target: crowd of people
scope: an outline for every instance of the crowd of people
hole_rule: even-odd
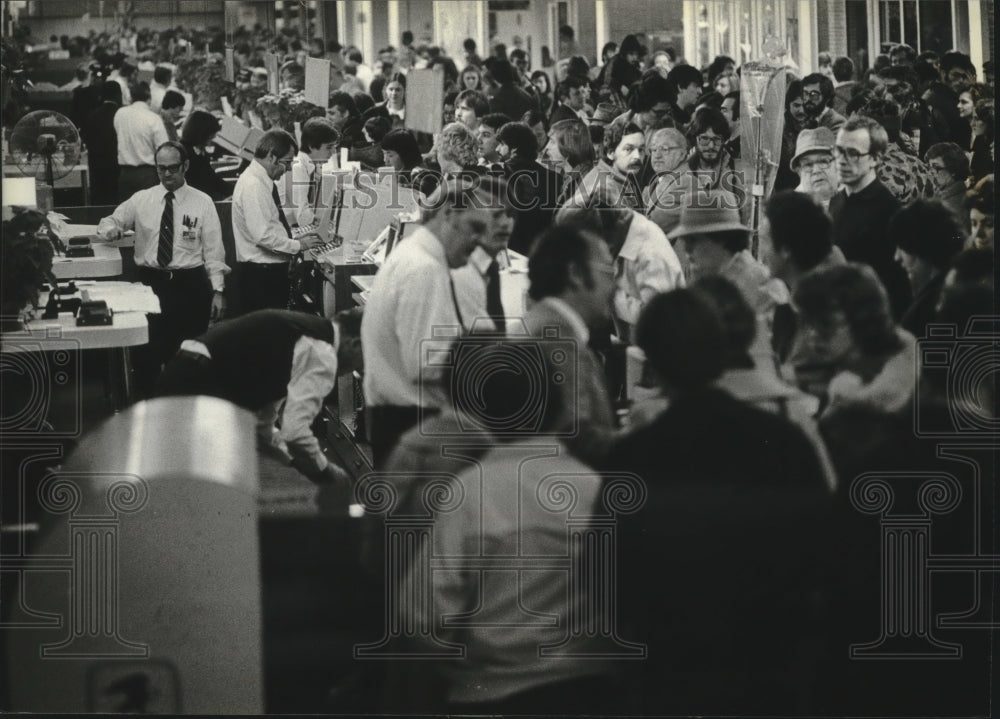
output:
[[[356,49],[279,37],[281,87],[301,91],[304,56],[337,56],[345,80],[301,127],[300,138],[232,98],[236,115],[266,130],[234,186],[219,181],[207,159],[220,120],[207,110],[191,107],[176,139],[169,137],[183,100],[166,65],[156,67],[152,84],[134,81],[135,66],[123,59],[78,111],[100,188],[118,207],[98,228],[108,239],[134,228],[139,277],[159,296],[163,312],[151,326],[147,392],[218,394],[259,413],[261,446],[292,458],[305,475],[346,497],[347,474],[324,456],[309,429],[338,373],[364,367],[364,392],[375,471],[391,473],[411,509],[425,500],[430,479],[445,476],[471,506],[434,515],[435,549],[445,555],[560,554],[569,515],[545,508],[541,484],[557,473],[576,498],[580,518],[615,517],[619,603],[599,606],[559,568],[453,570],[433,580],[433,599],[445,614],[481,613],[481,619],[425,627],[418,603],[402,605],[414,652],[451,642],[467,646],[465,658],[434,662],[422,691],[392,695],[406,707],[474,714],[529,711],[661,713],[880,713],[904,692],[914,711],[928,708],[921,663],[880,668],[874,679],[846,659],[866,611],[877,615],[878,582],[854,582],[848,562],[815,568],[846,547],[862,555],[844,508],[853,480],[874,463],[886,471],[922,470],[940,459],[912,430],[913,413],[944,418],[962,401],[920,366],[918,344],[938,322],[963,330],[971,318],[994,314],[993,67],[976,68],[962,52],[921,53],[901,44],[860,74],[849,58],[820,57],[819,72],[788,78],[781,159],[757,229],[748,225],[749,181],[740,175],[740,67],[721,56],[703,70],[681,62],[670,48],[650,55],[634,34],[603,48],[599,65],[578,54],[534,73],[524,49],[495,45],[483,59],[470,39],[461,62],[404,34],[400,49],[384,47],[371,67]],[[420,227],[399,243],[378,270],[364,310],[328,321],[288,309],[290,264],[323,241],[309,229],[315,217],[317,175],[344,150],[365,168],[387,168],[424,200]],[[410,68],[443,64],[446,96],[440,133],[429,135],[407,129],[406,74]],[[230,197],[242,317],[228,319],[223,298],[227,273],[213,200]],[[526,315],[506,317],[497,284],[506,249],[528,256]],[[546,656],[538,647],[556,647],[567,601],[613,633],[594,632],[576,654]],[[267,76],[254,35],[235,38],[236,85],[265,87]],[[626,476],[641,483],[642,507],[615,516],[608,493]],[[956,672],[950,699],[964,702],[976,694],[974,672]],[[649,652],[636,671],[616,653],[625,641],[643,643]],[[623,380],[626,358],[638,355],[644,368],[634,384]],[[985,381],[977,410],[992,415],[996,389]],[[249,346],[261,365],[243,377],[236,370]],[[167,53],[176,39],[163,33],[145,41]],[[565,341],[573,361],[559,363],[552,342]],[[416,564],[400,575],[407,586],[424,579]],[[538,454],[539,437],[554,451]]]

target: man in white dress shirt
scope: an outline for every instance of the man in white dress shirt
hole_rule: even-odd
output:
[[[257,414],[257,446],[290,456],[294,466],[313,481],[322,484],[343,482],[342,489],[348,489],[345,470],[327,460],[311,428],[327,397],[333,390],[338,376],[362,369],[362,356],[360,340],[361,308],[339,312],[333,320],[293,311],[262,310],[217,325],[196,339],[186,341],[164,371],[157,386],[157,396],[209,395],[222,398]],[[281,431],[274,425],[280,411]]]
[[[120,239],[125,230],[135,229],[135,261],[138,278],[158,296],[161,309],[160,315],[149,315],[149,346],[136,357],[137,392],[147,397],[161,365],[176,352],[182,341],[204,334],[211,319],[220,319],[225,311],[224,276],[230,270],[226,264],[220,221],[214,204],[208,195],[186,184],[187,154],[181,143],[169,142],[160,146],[155,153],[156,168],[162,183],[134,194],[98,224],[98,236],[112,241]]]
[[[133,102],[122,107],[114,116],[114,126],[118,141],[118,162],[120,166],[118,199],[122,203],[140,190],[156,187],[159,183],[154,156],[155,150],[170,139],[162,118],[152,110],[149,104],[151,95],[148,82],[139,82],[132,92]]]
[[[511,213],[494,216],[489,232],[485,233],[472,253],[466,265],[451,271],[459,309],[466,327],[478,331],[492,329],[503,334],[506,330],[506,315],[501,298],[501,277],[500,270],[502,258],[507,248],[514,222]]]
[[[253,160],[237,181],[233,194],[232,217],[239,280],[240,310],[243,314],[260,309],[286,309],[289,297],[288,264],[296,254],[324,243],[314,232],[293,240],[290,226],[281,206],[278,188],[275,183],[291,167],[298,149],[295,139],[284,130],[274,129],[265,133],[257,146]]]
[[[171,68],[165,65],[158,65],[154,70],[153,81],[150,86],[151,96],[151,100],[150,105],[153,110],[158,112],[160,110],[165,93],[170,89],[176,89],[173,83],[173,73]]]
[[[428,367],[425,358],[433,339],[442,338],[435,348],[445,351],[452,340],[471,324],[473,318],[463,317],[449,270],[464,266],[475,247],[492,234],[492,225],[507,213],[500,197],[502,190],[493,178],[455,178],[444,181],[427,203],[422,227],[396,246],[375,277],[362,323],[362,344],[366,369],[364,387],[375,468],[381,468],[401,435],[425,416],[444,406],[447,399],[439,382],[440,368]]]
[[[333,122],[325,117],[314,117],[306,121],[302,127],[301,136],[301,147],[289,171],[278,184],[281,207],[289,209],[287,218],[290,223],[305,226],[311,224],[315,219],[319,205],[323,166],[336,152],[340,139],[340,134]]]

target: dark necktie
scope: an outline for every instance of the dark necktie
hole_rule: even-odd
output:
[[[307,201],[310,207],[315,211],[318,201],[318,185],[316,175],[316,168],[314,167],[310,174]]]
[[[495,259],[489,266],[486,273],[486,308],[489,315],[494,321],[497,330],[501,332],[505,332],[505,316],[501,298],[500,278],[499,265]]]
[[[167,267],[172,259],[172,254],[174,234],[173,192],[168,191],[165,196],[165,204],[160,224],[159,239],[157,253],[157,264],[161,267]]]
[[[272,197],[277,208],[279,216],[279,219],[286,232],[288,237],[291,237],[292,233],[281,205],[278,189],[276,185],[272,185]]]

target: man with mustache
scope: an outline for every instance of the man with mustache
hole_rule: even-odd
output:
[[[814,73],[806,76],[802,81],[805,111],[811,120],[813,127],[825,127],[835,132],[844,124],[847,119],[832,108],[835,92],[832,80],[828,77],[820,73]]]
[[[625,207],[642,211],[642,196],[637,177],[642,168],[645,149],[645,138],[642,128],[630,120],[626,114],[615,119],[605,130],[600,161],[582,178],[578,191],[566,202],[565,207],[593,207],[594,203]]]

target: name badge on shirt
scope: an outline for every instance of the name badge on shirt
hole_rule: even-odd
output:
[[[198,226],[198,219],[185,215],[183,218],[183,223],[182,240],[186,242],[195,242],[199,240],[201,230]]]

